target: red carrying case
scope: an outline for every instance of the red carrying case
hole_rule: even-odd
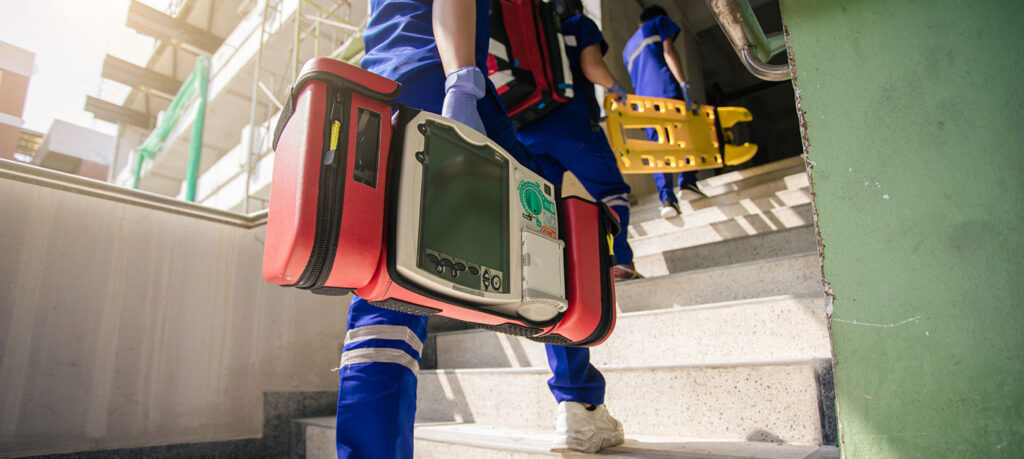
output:
[[[569,346],[593,346],[605,340],[614,327],[616,313],[612,267],[611,238],[619,231],[616,215],[605,205],[578,198],[556,199],[558,214],[558,239],[564,243],[564,283],[567,308],[551,319],[540,323],[431,290],[404,276],[395,268],[399,173],[402,161],[415,160],[423,152],[405,151],[404,135],[426,135],[425,131],[406,127],[421,111],[391,105],[400,88],[397,83],[352,66],[322,57],[307,62],[286,104],[275,133],[275,161],[263,265],[264,276],[269,282],[325,294],[342,294],[352,291],[378,306],[419,315],[436,314],[538,341]],[[458,130],[471,129],[431,114],[433,122],[444,122]]]
[[[307,289],[323,294],[344,294],[369,282],[375,271],[382,247],[386,170],[391,134],[391,103],[401,88],[396,82],[344,63],[326,58],[316,58],[305,64],[278,121],[273,145],[276,152],[263,264],[264,279],[277,284]]]
[[[573,76],[566,56],[560,21],[551,3],[540,0],[492,0],[490,10],[490,31],[491,37],[488,60],[488,75],[502,99],[510,116],[517,127],[527,124],[541,117],[564,102],[573,97]]]

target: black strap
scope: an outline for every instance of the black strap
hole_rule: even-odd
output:
[[[718,150],[721,157],[722,163],[724,167],[725,164],[725,142],[726,140],[721,124],[718,111],[717,106],[713,106],[713,110],[715,131],[718,138]]]
[[[593,88],[593,83],[586,79],[582,71],[581,66],[575,66],[573,70],[574,86],[577,81],[585,81],[591,84],[590,90],[585,94],[582,95],[586,101],[592,130],[595,132],[601,130],[600,123],[600,110],[597,104]]]
[[[294,113],[297,96],[310,81],[320,81],[326,84],[344,87],[360,93],[368,97],[389,102],[393,101],[401,91],[402,85],[396,82],[396,89],[390,93],[384,93],[373,90],[354,81],[346,79],[336,74],[321,70],[315,70],[303,74],[290,89],[288,98],[285,102],[275,128],[272,146],[275,151],[285,126]]]

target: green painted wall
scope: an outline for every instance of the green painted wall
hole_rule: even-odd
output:
[[[812,177],[824,259],[824,274],[835,296],[832,323],[841,445],[845,457],[1020,457],[1024,452],[1024,173],[1024,4],[1018,1],[782,0],[781,7],[796,67],[799,108],[805,123],[805,150],[813,164]]]

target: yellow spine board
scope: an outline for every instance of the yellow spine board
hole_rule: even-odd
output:
[[[725,137],[724,160],[719,153],[719,140],[715,125],[715,112],[712,106],[702,105],[696,115],[687,111],[685,102],[673,99],[628,95],[624,102],[617,102],[609,95],[605,101],[608,137],[621,171],[625,173],[683,172],[717,168],[739,164],[748,161],[756,154],[757,144],[734,145],[730,143],[731,129],[736,123],[752,121],[752,114],[744,107],[718,107],[718,115]],[[648,140],[645,128],[654,128],[659,138],[654,141]]]

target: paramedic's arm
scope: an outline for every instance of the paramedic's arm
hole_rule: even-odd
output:
[[[597,84],[607,89],[619,99],[625,96],[625,89],[616,81],[607,68],[601,56],[601,43],[596,43],[583,49],[580,56],[580,63],[583,74],[590,82]]]
[[[614,78],[610,73],[603,61],[601,54],[600,43],[596,43],[587,47],[581,52],[580,59],[580,63],[584,76],[593,83],[601,85],[602,87],[609,88],[613,86],[615,82]]]
[[[434,0],[432,8],[432,23],[436,42],[445,74],[448,75],[461,68],[475,65],[476,0]]]
[[[674,46],[672,38],[668,38],[663,41],[664,56],[669,69],[680,85],[686,83],[683,63],[679,55]]]
[[[441,115],[460,122],[484,134],[485,128],[477,109],[477,101],[483,97],[486,91],[485,77],[475,61],[476,31],[476,0],[435,0],[432,6],[432,25],[435,40],[445,75],[445,93]]]

